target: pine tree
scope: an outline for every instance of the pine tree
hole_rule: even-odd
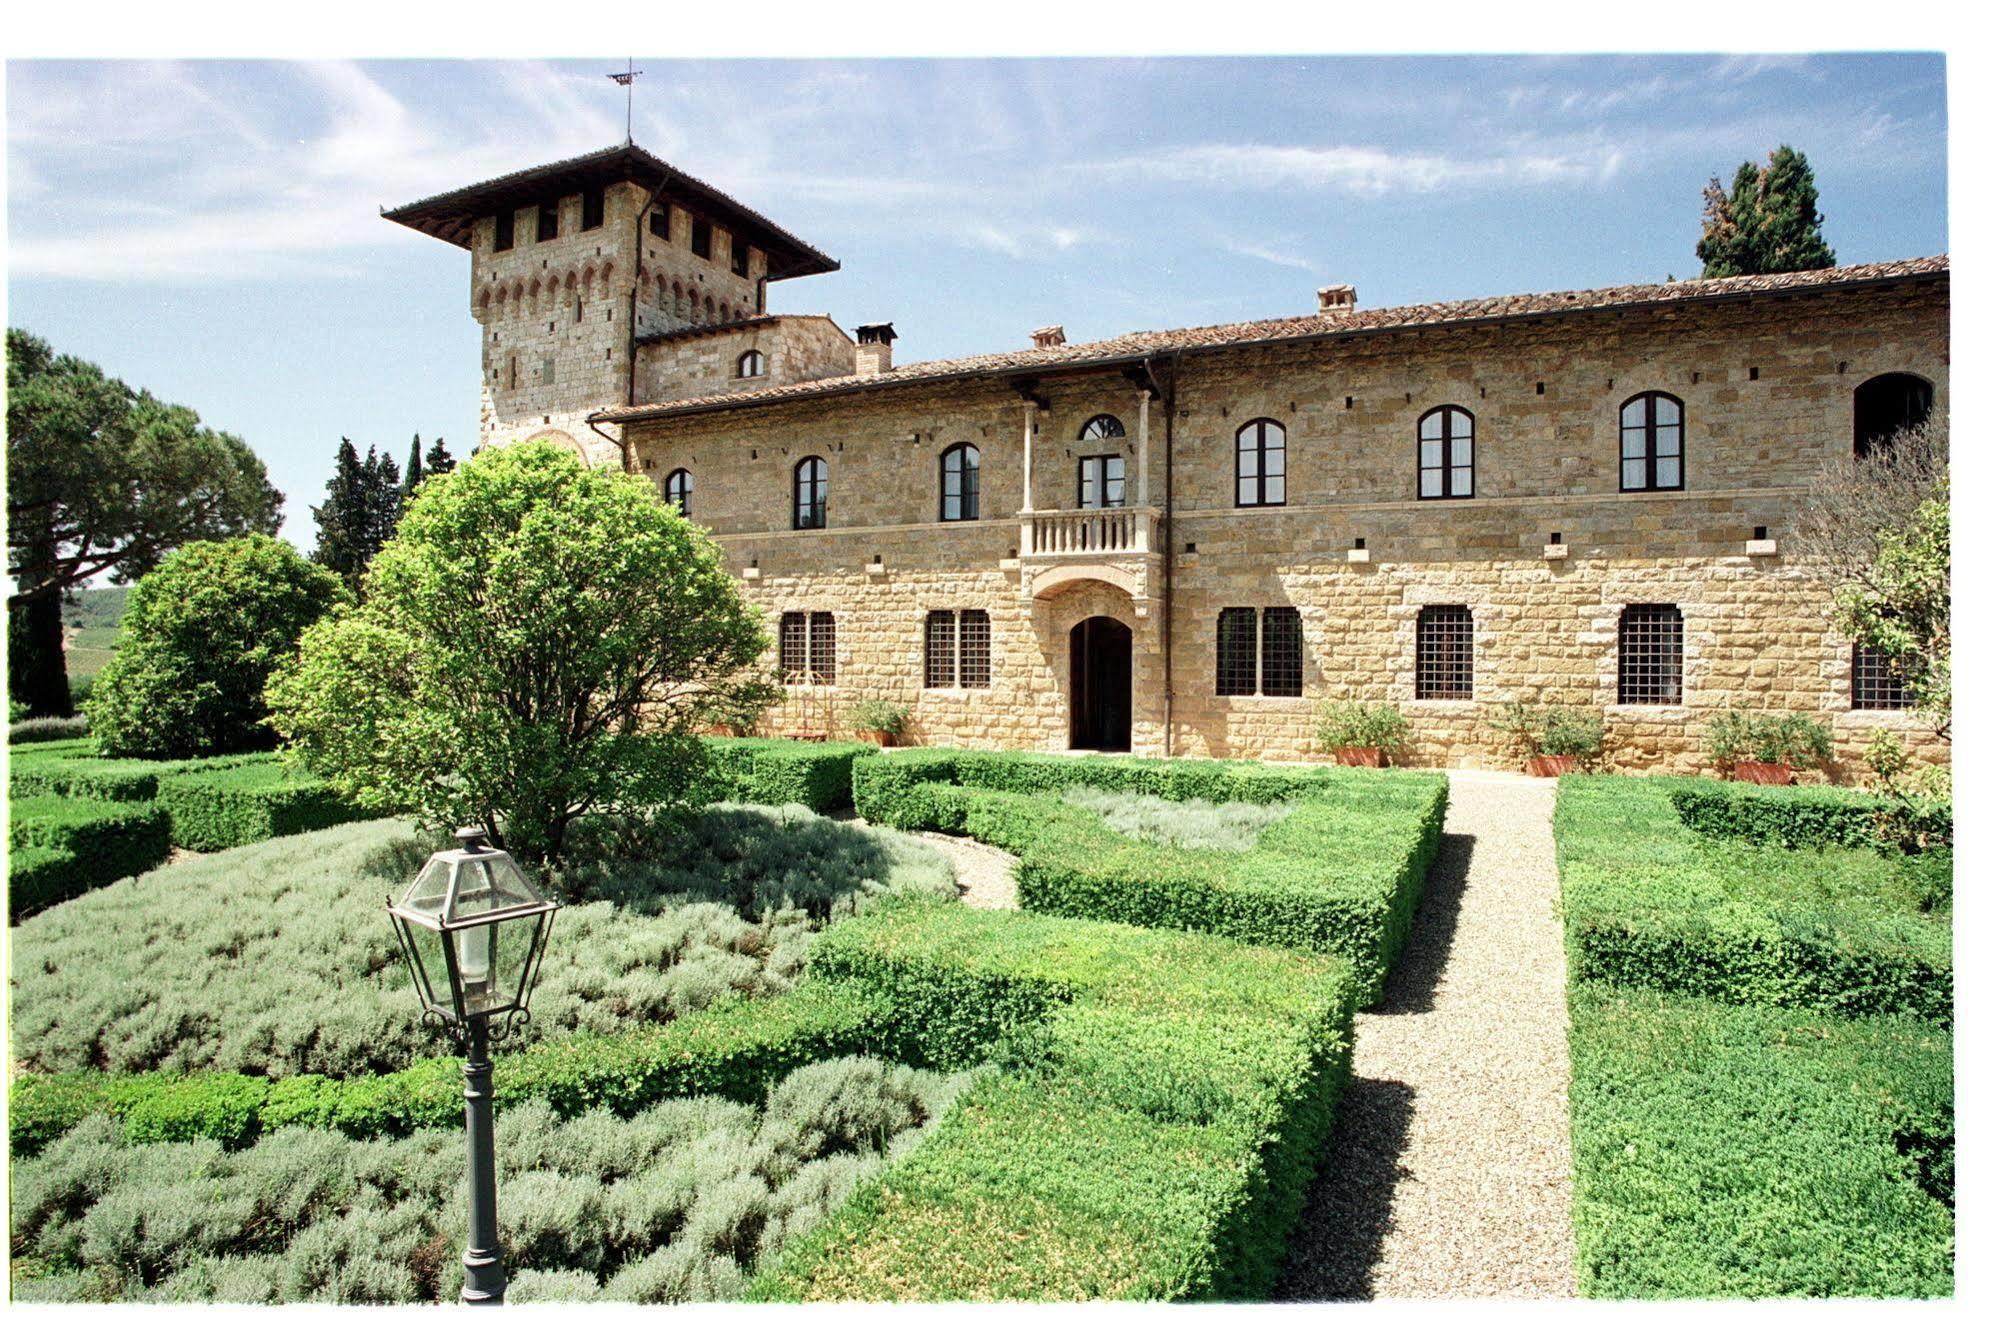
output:
[[[402,500],[406,503],[409,496],[423,480],[425,474],[422,457],[422,447],[420,434],[413,434],[408,463],[405,468],[402,483]]]
[[[326,485],[327,502],[311,509],[319,533],[313,560],[340,575],[350,588],[358,586],[359,573],[373,552],[368,546],[364,466],[351,440],[343,436],[337,451],[335,473]]]
[[[440,437],[434,443],[423,460],[427,475],[436,475],[451,471],[455,465],[455,461],[447,449],[444,440]]]
[[[1751,162],[1741,163],[1730,189],[1724,193],[1718,178],[1711,178],[1704,191],[1703,228],[1695,253],[1702,261],[1704,278],[1801,271],[1831,267],[1837,261],[1820,230],[1823,219],[1817,208],[1817,191],[1807,159],[1786,144],[1771,153],[1768,164],[1760,170]]]

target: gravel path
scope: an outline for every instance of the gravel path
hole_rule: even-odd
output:
[[[1019,856],[972,839],[933,832],[918,832],[913,835],[935,846],[952,861],[963,902],[968,906],[984,909],[1018,909],[1017,888],[1013,871],[1019,862]]]
[[[1445,836],[1404,954],[1389,977],[1383,1003],[1358,1017],[1354,1075],[1276,1296],[1285,1300],[1574,1296],[1565,978],[1551,823],[1555,782],[1505,774],[1453,771]]]

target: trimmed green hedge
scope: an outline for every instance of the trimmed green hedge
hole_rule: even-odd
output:
[[[1674,802],[1677,792],[1721,785],[1676,779],[1564,777],[1554,820],[1572,977],[1678,991],[1734,1002],[1802,1006],[1845,1015],[1903,1014],[1940,1024],[1950,1024],[1954,995],[1950,912],[1922,909],[1935,893],[1875,852],[1829,845],[1808,852],[1703,837],[1683,822]],[[1816,819],[1835,802],[1798,801]],[[1721,806],[1697,794],[1695,807],[1711,812]]]
[[[165,775],[276,762],[274,755],[263,752],[190,760],[103,759],[87,748],[59,750],[52,744],[13,748],[10,752],[9,794],[12,799],[42,795],[127,802],[151,801],[157,798],[159,779]],[[87,747],[95,741],[67,742]]]
[[[997,912],[905,899],[829,930],[814,944],[814,974],[858,988],[891,1016],[890,1034],[910,1056],[950,1066],[997,1060],[918,1150],[862,1188],[822,1226],[791,1246],[752,1287],[753,1297],[782,1300],[913,1300],[1257,1298],[1269,1291],[1350,1071],[1353,970],[1340,958],[1255,948],[1201,935]]]
[[[856,759],[879,752],[870,744],[749,738],[710,738],[702,741],[711,759],[714,788],[706,798],[770,805],[801,804],[819,813],[852,805],[851,773]]]
[[[161,775],[157,780],[158,801],[170,813],[174,844],[195,851],[216,851],[272,838],[365,819],[372,816],[338,797],[327,783],[297,769],[273,761]]]
[[[495,1058],[495,1105],[502,1107],[533,1099],[546,1101],[566,1117],[600,1105],[626,1116],[668,1097],[714,1094],[745,1102],[759,1101],[771,1084],[796,1067],[845,1054],[869,1053],[883,1043],[884,1017],[872,1003],[845,990],[809,984],[775,998],[725,1004],[667,1023],[543,1044]],[[129,1141],[186,1141],[210,1137],[234,1146],[291,1123],[330,1128],[354,1137],[396,1135],[463,1122],[462,1063],[453,1056],[437,1056],[395,1073],[334,1080],[313,1073],[270,1080],[236,1073],[103,1075],[94,1074],[20,1075],[9,1089],[9,1132],[14,1153],[31,1154],[91,1113],[109,1113],[122,1119]]]
[[[10,746],[54,741],[71,740],[90,736],[89,720],[79,714],[65,717],[42,717],[11,723],[7,739]]]
[[[41,795],[9,801],[9,911],[11,920],[87,891],[151,869],[169,858],[171,843],[168,815],[159,805]]]
[[[1745,787],[1737,783],[1687,782],[1670,788],[1669,797],[1683,824],[1703,836],[1738,839],[1756,845],[1772,845],[1787,849],[1872,848],[1880,846],[1880,819],[1891,803],[1861,792],[1835,787]],[[1946,843],[1952,839],[1952,822],[1948,808],[1916,816],[1914,829]]]
[[[1016,853],[1021,906],[1033,912],[1220,934],[1245,942],[1336,953],[1353,962],[1364,1004],[1377,1001],[1388,969],[1400,952],[1442,833],[1449,784],[1442,774],[1197,761],[1090,758],[920,749],[885,751],[855,763],[855,808],[874,823],[966,834]],[[1077,786],[1151,794],[1174,800],[1292,802],[1294,810],[1264,832],[1253,850],[1241,853],[1184,849],[1126,837],[1097,815],[1061,801],[1059,792]]]
[[[1769,1007],[1732,1007],[1686,996],[1585,984],[1571,989],[1572,1133],[1575,1164],[1574,1218],[1581,1294],[1603,1298],[1944,1297],[1953,1294],[1954,1132],[1950,1034],[1919,1022],[1886,1018],[1843,1020]]]

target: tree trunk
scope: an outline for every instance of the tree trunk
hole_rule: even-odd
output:
[[[11,699],[26,704],[29,717],[61,717],[71,715],[73,707],[67,680],[61,617],[62,597],[60,588],[50,586],[45,593],[38,593],[9,608],[9,691]]]

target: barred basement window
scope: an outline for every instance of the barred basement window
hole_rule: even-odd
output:
[[[1420,610],[1417,622],[1415,697],[1419,700],[1430,699],[1470,700],[1473,696],[1473,616],[1467,606],[1426,606]]]
[[[1251,607],[1231,607],[1223,610],[1218,618],[1217,639],[1216,690],[1217,696],[1252,696],[1256,693],[1257,675],[1257,611]]]
[[[685,468],[673,470],[667,477],[664,484],[665,498],[669,504],[676,505],[683,516],[690,514],[693,488],[691,473]]]
[[[1442,406],[1425,413],[1418,421],[1419,499],[1470,498],[1474,493],[1474,418],[1470,412],[1458,406]]]
[[[991,683],[991,632],[988,612],[983,610],[967,610],[960,613],[959,634],[959,686],[965,688],[986,688]]]
[[[1851,708],[1858,710],[1904,710],[1914,706],[1901,660],[1890,657],[1874,648],[1856,644],[1852,650],[1851,673]]]
[[[582,195],[581,212],[581,230],[598,229],[603,224],[605,195],[603,187],[599,186],[585,191]]]
[[[1254,419],[1242,426],[1237,434],[1236,501],[1237,507],[1279,506],[1286,502],[1286,437],[1284,427],[1273,419]]]
[[[787,684],[804,683],[807,666],[807,618],[803,612],[784,612],[780,620],[780,671],[783,682]]]
[[[1684,436],[1683,405],[1675,396],[1659,392],[1646,392],[1629,399],[1620,410],[1620,484],[1623,491],[1683,490]]]
[[[559,233],[559,215],[558,206],[554,203],[544,203],[539,206],[537,222],[537,243],[556,239]]]
[[[811,612],[809,624],[808,660],[809,684],[832,685],[835,681],[835,622],[832,612]]]
[[[1303,681],[1303,642],[1301,617],[1295,606],[1267,607],[1263,613],[1263,633],[1261,667],[1262,695],[1269,697],[1301,697]]]
[[[1622,704],[1678,704],[1682,702],[1683,626],[1681,612],[1672,605],[1635,605],[1625,608],[1620,619],[1618,653],[1618,702]]]

